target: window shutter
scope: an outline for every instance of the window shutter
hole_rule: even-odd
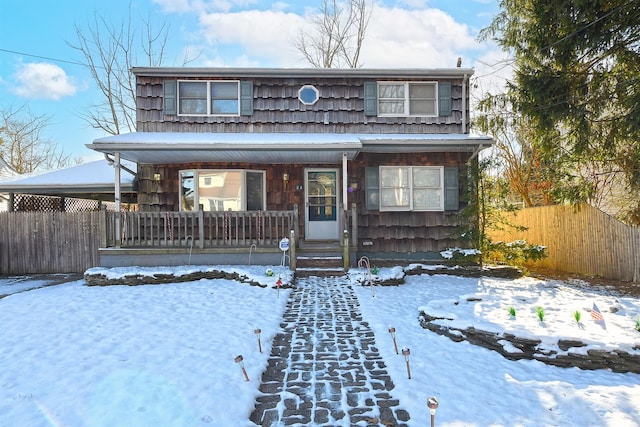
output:
[[[379,210],[380,203],[379,202],[379,167],[365,167],[365,195],[366,201],[365,206],[367,210]]]
[[[173,80],[168,81],[163,81],[163,110],[164,114],[171,115],[177,115],[177,81]]]
[[[377,116],[377,82],[373,81],[364,81],[364,112],[365,116]]]
[[[439,104],[438,106],[439,116],[448,116],[452,114],[452,101],[451,86],[451,82],[440,82],[438,85],[438,92]]]
[[[456,165],[451,167],[444,167],[444,204],[445,210],[451,211],[454,210],[459,210],[459,185],[458,181],[459,175],[458,168]]]
[[[253,115],[253,81],[240,81],[240,115]]]

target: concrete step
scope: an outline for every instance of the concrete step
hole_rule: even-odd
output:
[[[345,274],[342,257],[338,256],[298,256],[296,263],[296,277],[309,277],[313,276],[322,277],[327,277],[344,276]]]

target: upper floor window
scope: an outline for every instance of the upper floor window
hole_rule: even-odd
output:
[[[314,105],[318,101],[319,97],[319,90],[312,85],[304,85],[299,89],[298,94],[298,98],[303,104],[308,105]]]
[[[378,112],[380,116],[438,116],[438,88],[436,82],[378,82]]]
[[[236,116],[240,114],[240,81],[178,81],[178,115],[227,115]]]
[[[182,170],[180,174],[180,211],[241,211],[264,210],[266,193],[265,188],[265,171],[240,170]]]

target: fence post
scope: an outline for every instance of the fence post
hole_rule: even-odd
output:
[[[198,212],[199,238],[199,248],[202,249],[204,248],[204,238],[205,234],[204,227],[204,214],[202,209],[201,208]]]
[[[99,233],[100,239],[99,243],[101,248],[108,248],[107,223],[107,217],[106,206],[99,210],[99,223],[98,221],[99,228]]]

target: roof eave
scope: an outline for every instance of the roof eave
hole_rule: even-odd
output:
[[[288,78],[369,78],[373,79],[382,78],[457,78],[468,77],[474,74],[474,68],[432,68],[428,69],[414,68],[401,68],[397,69],[389,68],[367,69],[360,68],[350,69],[304,68],[297,69],[283,68],[217,68],[195,67],[132,67],[131,71],[137,76],[156,77],[201,77],[271,78],[275,77]]]

